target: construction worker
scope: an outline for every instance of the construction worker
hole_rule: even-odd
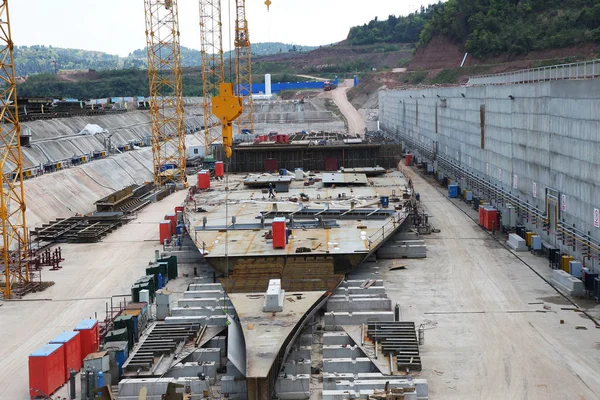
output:
[[[274,198],[275,198],[275,196],[272,183],[269,183],[269,199]]]

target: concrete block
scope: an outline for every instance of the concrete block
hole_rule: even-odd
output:
[[[234,308],[214,307],[174,307],[171,311],[171,316],[221,316],[226,314],[225,310],[231,315],[236,315]]]
[[[277,393],[277,397],[281,399],[295,399],[293,400],[308,399],[310,396],[310,374],[292,375],[288,374],[286,375],[280,375],[275,384],[275,392]]]
[[[341,298],[329,299],[327,302],[327,311],[391,311],[391,299],[379,297],[355,298],[355,297],[351,295]]]
[[[221,358],[222,357],[226,357],[227,355],[227,337],[225,336],[216,336],[210,340],[205,344],[204,348],[216,348],[220,349]]]
[[[323,358],[348,358],[355,359],[361,357],[365,357],[365,355],[361,349],[357,346],[345,345],[323,345],[322,351],[323,353]]]
[[[339,295],[362,294],[381,294],[385,293],[385,287],[381,286],[374,286],[367,288],[363,288],[355,286],[356,287],[341,287],[336,290],[333,294]]]
[[[200,291],[187,291],[183,293],[183,297],[184,299],[207,298],[221,298],[225,296],[225,292],[222,290],[204,290]]]
[[[265,298],[263,309],[264,312],[279,312],[283,311],[283,304],[285,297],[285,291],[281,287],[281,279],[270,279]]]
[[[211,384],[215,382],[217,375],[217,368],[216,363],[211,361],[212,362],[194,362],[182,363],[175,366],[170,369],[163,377],[173,377],[177,378],[192,377],[197,377],[199,373],[204,373],[206,377],[212,379]]]
[[[374,321],[394,321],[394,313],[391,311],[372,311],[370,312],[327,312],[325,315],[325,326],[351,325],[359,325]]]
[[[426,245],[404,245],[386,244],[380,248],[377,252],[377,259],[386,259],[409,258],[426,258]]]
[[[230,299],[221,297],[222,298],[197,298],[181,299],[176,302],[179,307],[222,307],[233,308],[233,305]]]
[[[354,343],[350,336],[344,332],[323,332],[323,345],[338,345],[349,344],[353,345]]]
[[[510,233],[512,234],[509,234],[509,240],[507,241],[507,245],[512,249],[518,252],[527,251],[528,251],[528,249],[526,245],[526,241],[518,235],[514,233]]]
[[[240,399],[246,399],[247,393],[246,379],[242,377],[238,377],[226,375],[221,378],[221,392],[229,396],[236,395]]]
[[[191,386],[192,393],[202,393],[206,390],[210,390],[209,381],[202,381],[195,377],[189,377],[187,378],[154,378],[132,379],[124,379],[119,382],[119,399],[133,400],[137,400],[142,387],[147,387],[147,400],[160,400],[166,392],[168,384],[172,382],[181,384],[184,386],[176,391],[179,393],[184,393],[186,383]]]
[[[342,281],[340,287],[359,287],[364,283],[365,283],[369,280],[365,279],[356,280],[358,279],[356,279],[352,279],[350,280],[346,280]],[[384,286],[383,281],[382,279],[376,279],[374,283],[372,283],[370,287],[380,287]]]
[[[310,359],[307,359],[302,361],[290,360],[285,363],[283,371],[288,374],[294,375],[303,374],[311,374],[311,367],[312,363]]]
[[[223,290],[221,283],[193,283],[188,286],[188,291],[198,291],[215,290],[219,290],[219,291]]]
[[[216,348],[198,348],[187,357],[186,357],[185,361],[188,362],[202,363],[205,362],[214,362],[218,369],[221,365],[221,360],[220,349]]]
[[[205,324],[211,326],[226,326],[227,319],[227,315],[215,315],[211,316],[172,316],[165,318],[165,323],[170,324],[175,324],[196,323]]]
[[[584,286],[582,281],[574,277],[566,272],[562,270],[553,270],[552,275],[552,281],[554,285],[562,291],[572,296],[582,296],[584,293]]]
[[[365,372],[373,372],[377,370],[377,369],[368,357],[360,357],[355,359],[347,358],[341,358],[323,359],[323,371],[326,372],[358,373]]]
[[[300,347],[292,349],[288,357],[289,360],[306,360],[311,358],[312,347],[310,346],[300,346]]]

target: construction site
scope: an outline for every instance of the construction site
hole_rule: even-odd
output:
[[[469,78],[468,85],[379,91],[371,95],[372,108],[356,110],[345,95],[357,79],[321,83],[317,95],[286,101],[271,92],[271,75],[265,77],[265,93],[253,96],[249,25],[243,0],[235,1],[235,82],[225,82],[220,1],[199,0],[204,97],[182,96],[177,0],[144,0],[150,97],[80,100],[75,105],[41,98],[20,98],[16,90],[8,2],[0,1],[2,91],[2,195],[0,206],[3,236],[0,295],[0,399],[142,399],[339,400],[518,399],[600,399],[600,276],[600,140],[599,136],[600,61]],[[340,114],[325,105],[333,102]]]

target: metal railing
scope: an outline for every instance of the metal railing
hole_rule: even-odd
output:
[[[484,75],[469,77],[467,86],[500,85],[540,82],[556,80],[571,80],[594,79],[600,76],[600,59],[592,60],[568,64],[562,64],[497,74]]]

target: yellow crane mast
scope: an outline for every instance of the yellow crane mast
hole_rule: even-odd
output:
[[[8,0],[1,0],[0,5],[0,86],[0,163],[2,170],[2,195],[0,201],[0,218],[2,226],[3,241],[2,246],[2,262],[4,266],[4,287],[3,294],[4,298],[11,298],[13,294],[13,286],[29,282],[27,229],[25,213],[26,209],[24,193],[22,167],[22,158],[20,142],[20,127],[19,123],[14,69],[13,46],[11,35]]]
[[[252,74],[251,51],[251,44],[249,34],[248,23],[246,17],[245,0],[236,0],[235,45],[235,55],[237,95],[242,97],[243,105],[243,112],[238,122],[238,133],[254,133],[254,123],[252,93]]]
[[[202,67],[204,130],[206,155],[212,154],[211,148],[211,144],[221,137],[217,123],[211,122],[212,112],[212,97],[218,95],[220,86],[224,79],[223,47],[222,40],[221,0],[199,0],[200,18],[200,28]]]
[[[164,185],[168,183],[180,183],[186,186],[186,163],[184,117],[184,106],[182,90],[182,72],[180,60],[180,50],[177,0],[144,0],[145,10],[149,89],[150,97],[150,111],[152,131],[152,141],[154,172],[154,180],[157,185]]]

